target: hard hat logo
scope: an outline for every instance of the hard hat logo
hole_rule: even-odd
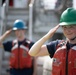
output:
[[[76,24],[76,9],[72,8],[67,8],[62,14],[60,20],[60,25],[59,23],[60,26],[67,25],[72,25]]]
[[[27,29],[27,27],[24,21],[22,20],[17,20],[14,22],[13,29],[14,30],[23,29]]]

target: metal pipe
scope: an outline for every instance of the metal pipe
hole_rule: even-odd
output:
[[[3,52],[1,48],[0,49],[0,75],[1,75],[2,69],[2,52]],[[1,11],[2,13],[2,0],[0,0],[0,22],[1,24],[2,19],[2,15],[1,17],[2,14]],[[0,36],[1,36],[2,30],[2,26],[0,23]]]
[[[29,33],[28,31],[29,35],[29,39],[32,40],[32,37],[33,33],[32,35],[33,31],[32,33],[33,21],[33,8],[34,0],[31,0],[30,4],[29,5]]]
[[[6,27],[3,25],[5,25],[6,13],[6,1],[2,6],[2,0],[0,0],[0,24],[1,22],[0,27],[0,36],[1,36],[4,30],[3,28]],[[3,60],[2,59],[4,50],[1,48],[0,49],[0,75],[2,74],[2,62]]]

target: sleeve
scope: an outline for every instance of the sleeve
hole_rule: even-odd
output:
[[[33,46],[34,42],[31,42],[29,46],[29,49]]]
[[[6,51],[11,52],[12,45],[12,41],[8,41],[3,43],[4,49]]]
[[[55,40],[57,41],[53,41],[49,43],[46,45],[51,58],[52,58],[56,50],[56,48],[60,40]]]

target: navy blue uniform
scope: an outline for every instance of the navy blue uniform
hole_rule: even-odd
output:
[[[10,69],[10,75],[32,75],[33,74],[33,65],[32,66],[31,68],[24,68],[24,69],[15,69],[15,68]],[[11,50],[13,45],[12,45],[12,41],[8,41],[3,43],[4,49],[5,51],[11,52]],[[31,48],[32,45],[34,44],[34,42],[31,42],[29,46],[29,49]],[[18,41],[18,43],[19,45],[22,44],[24,42],[24,40],[20,42]],[[33,64],[33,63],[32,63]]]
[[[62,40],[55,40],[57,41],[53,41],[47,44],[47,48],[51,58],[52,58],[56,50],[57,46],[61,41]],[[66,44],[68,51],[72,46],[76,45],[76,44],[71,44],[67,42],[67,44]]]

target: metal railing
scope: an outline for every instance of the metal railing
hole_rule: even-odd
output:
[[[6,14],[8,10],[8,0],[6,0],[6,2],[2,5],[0,5],[0,15],[1,13],[0,20],[0,37],[2,35],[5,30],[6,26]],[[4,53],[3,49],[0,48],[0,75],[2,75],[2,63],[3,53]],[[2,3],[2,2],[1,1],[1,3]]]
[[[32,31],[33,23],[33,9],[34,1],[36,0],[31,0],[31,1],[29,5],[29,30],[28,31],[29,35],[29,39],[32,40],[32,35],[33,31],[32,33],[33,29]]]
[[[9,0],[6,0],[4,4],[2,5],[1,10],[1,28],[0,31],[1,29],[0,34],[1,36],[4,31],[5,31],[6,25],[6,15],[8,12],[8,6]]]

